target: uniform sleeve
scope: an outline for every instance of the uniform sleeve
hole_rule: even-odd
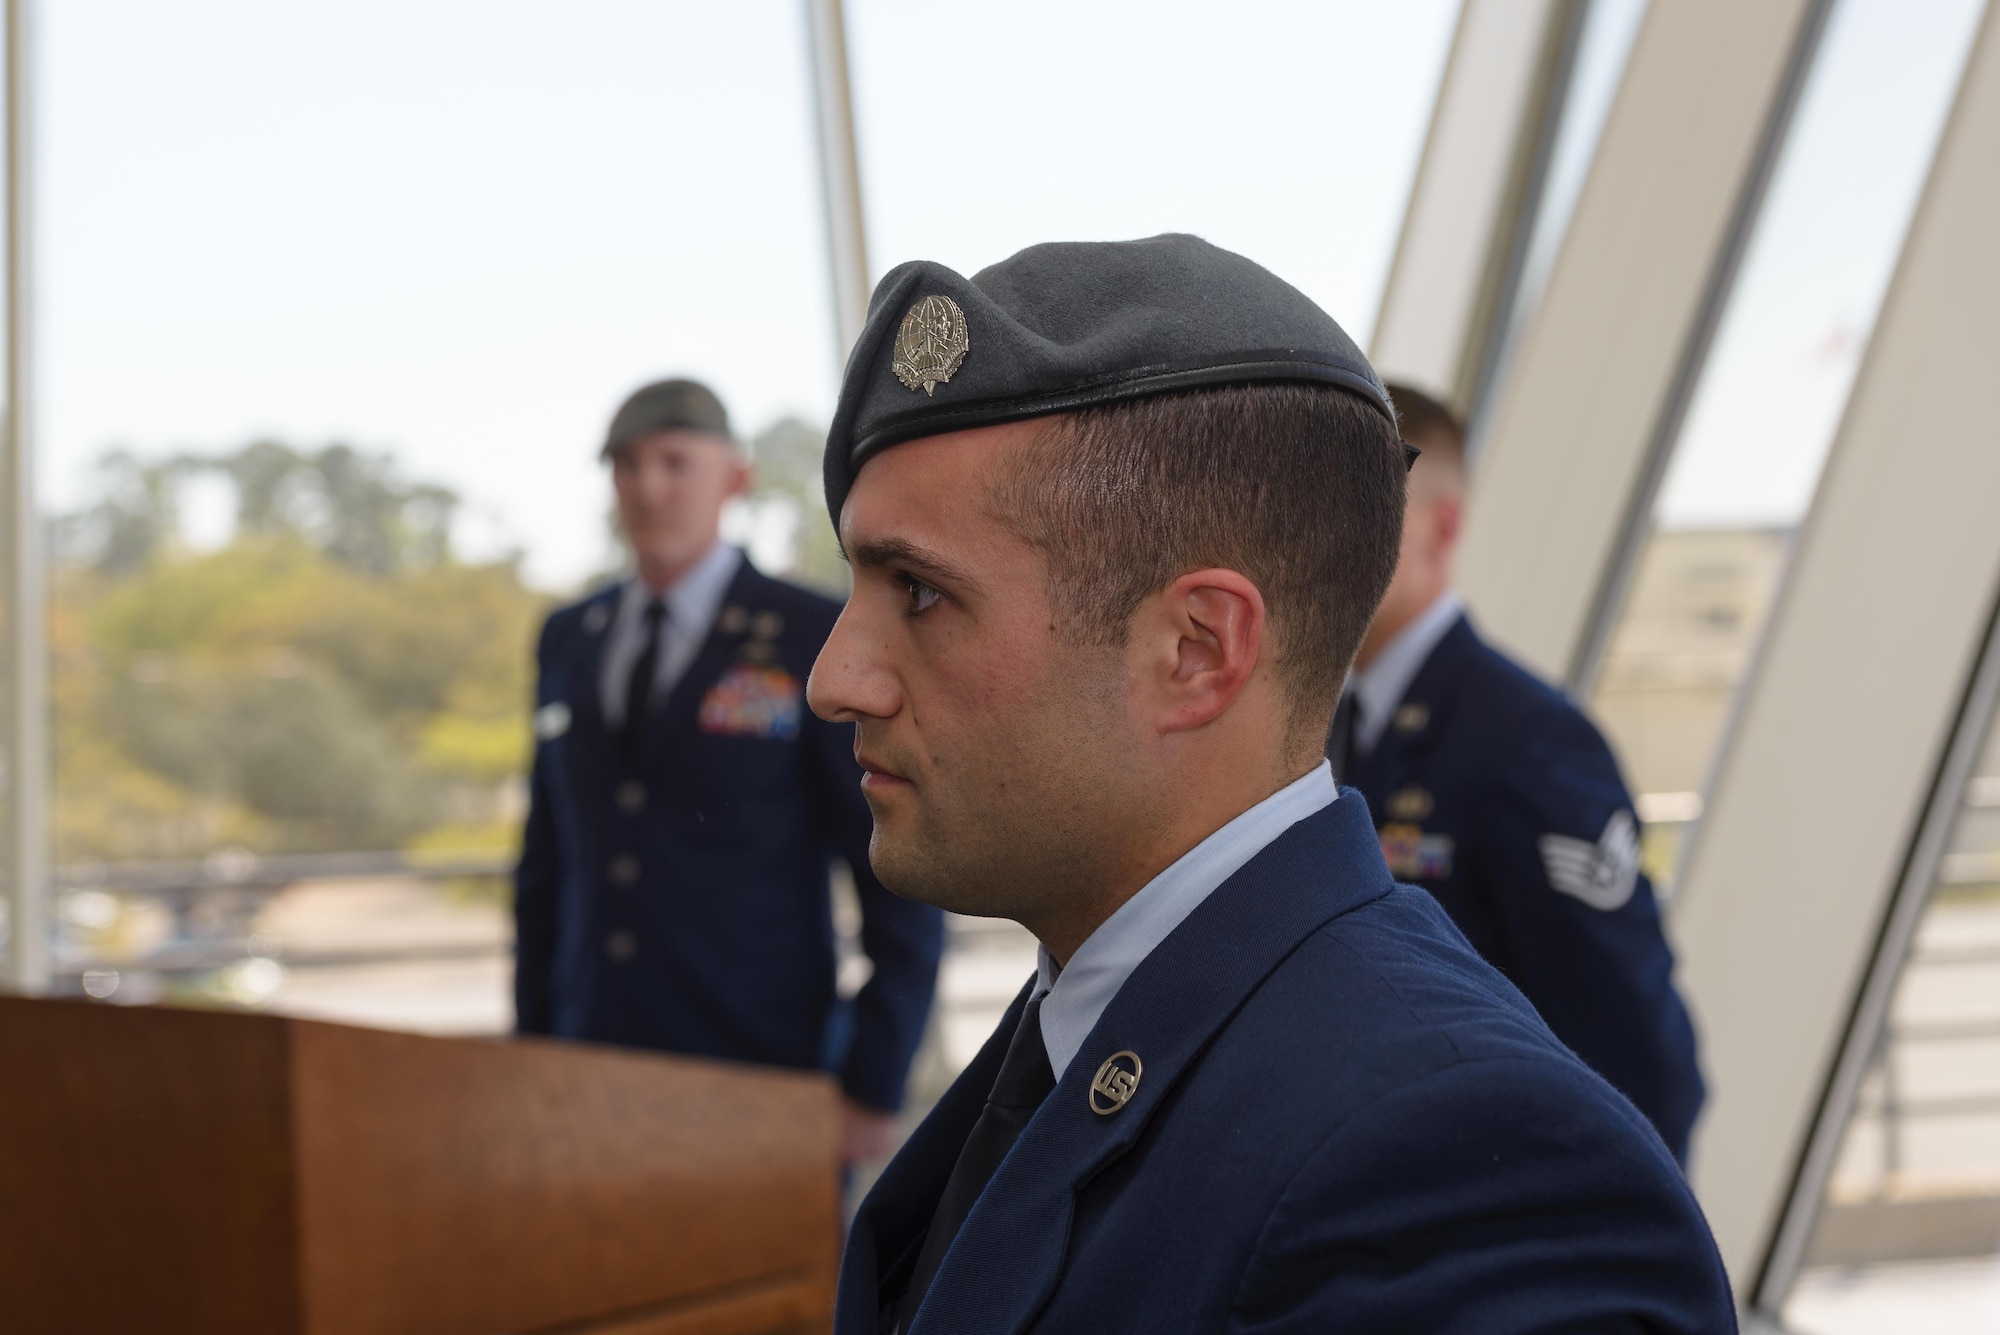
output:
[[[514,906],[516,931],[514,991],[517,1033],[549,1034],[553,1026],[550,984],[556,937],[556,893],[558,859],[544,754],[547,745],[537,738],[530,780],[529,803],[520,856],[514,876]],[[551,649],[550,624],[545,623],[537,650],[537,674],[546,681]],[[538,682],[537,700],[541,699],[542,682]]]
[[[867,855],[873,820],[860,789],[861,772],[853,756],[853,725],[827,722],[809,717],[816,800],[835,850],[851,868],[862,914],[862,946],[873,967],[872,975],[855,1000],[854,1039],[839,1076],[846,1095],[860,1103],[889,1112],[901,1108],[907,1072],[916,1052],[932,1004],[943,940],[942,914],[935,908],[893,895],[873,875]]]
[[[1232,1306],[1230,1330],[1241,1335],[1303,1335],[1332,1330],[1364,1332],[1423,1331],[1439,1335],[1511,1335],[1515,1332],[1723,1332],[1737,1329],[1727,1279],[1703,1218],[1680,1176],[1632,1112],[1543,1062],[1500,1058],[1460,1063],[1376,1102],[1345,1125],[1296,1175],[1266,1223]]]
[[[1672,981],[1673,960],[1650,882],[1639,868],[1639,829],[1632,803],[1607,744],[1582,713],[1566,706],[1542,710],[1507,756],[1505,777],[1489,807],[1479,814],[1478,874],[1503,945],[1501,965],[1561,1040],[1645,1112],[1678,1160],[1685,1163],[1691,1129],[1704,1095],[1691,1022]]]

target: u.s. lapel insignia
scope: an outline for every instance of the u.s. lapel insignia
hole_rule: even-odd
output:
[[[781,632],[784,625],[782,615],[774,611],[764,610],[756,613],[750,620],[750,627],[753,634],[761,639],[775,639]]]
[[[1431,795],[1421,787],[1412,785],[1399,790],[1389,796],[1386,803],[1386,812],[1392,818],[1399,821],[1420,822],[1430,815],[1434,808],[1434,801]]]
[[[1101,1116],[1109,1116],[1121,1110],[1137,1092],[1143,1066],[1136,1052],[1125,1050],[1113,1054],[1100,1065],[1089,1087],[1089,1103],[1092,1111]]]
[[[963,363],[969,350],[968,326],[963,311],[950,297],[931,294],[909,309],[899,328],[894,344],[892,370],[905,387],[913,391],[920,387],[932,395],[937,383],[947,383]]]
[[[1392,718],[1393,725],[1398,732],[1407,734],[1421,731],[1429,724],[1430,714],[1428,706],[1420,702],[1405,703],[1398,708]]]
[[[581,624],[585,633],[593,636],[602,632],[609,625],[610,615],[608,606],[602,602],[597,602],[586,608],[583,614]]]
[[[723,634],[734,636],[743,634],[749,625],[749,615],[743,607],[733,604],[723,608],[718,620],[718,626]]]

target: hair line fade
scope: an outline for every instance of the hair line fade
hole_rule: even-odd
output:
[[[1203,388],[1095,406],[1052,417],[993,497],[1000,518],[1044,553],[1058,632],[1074,644],[1122,645],[1139,604],[1187,572],[1207,568],[1233,568],[1258,586],[1276,642],[1274,671],[1287,697],[1292,731],[1324,734],[1344,678],[1395,569],[1404,510],[1406,467],[1400,439],[1379,408],[1333,386],[1271,382]]]

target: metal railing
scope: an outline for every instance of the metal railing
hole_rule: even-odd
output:
[[[414,855],[387,850],[262,856],[242,849],[222,849],[202,859],[72,864],[59,868],[54,876],[55,921],[52,984],[56,994],[109,997],[131,978],[179,980],[214,974],[251,962],[282,960],[289,969],[507,957],[511,942],[443,940],[368,946],[282,943],[258,931],[255,920],[274,898],[298,887],[354,883],[361,889],[387,880],[432,882],[497,880],[512,874],[512,853],[461,851]],[[91,942],[98,929],[135,904],[157,905],[171,924],[162,939],[138,950],[107,951]]]
[[[1883,1127],[1883,1164],[1877,1192],[1884,1195],[1903,1174],[1908,1163],[1907,1144],[1910,1124],[1927,1119],[1986,1115],[2000,1118],[2000,1087],[1987,1092],[1913,1097],[1903,1093],[1896,1055],[1907,1045],[1990,1041],[2000,1039],[2000,1012],[1976,1018],[1914,1022],[1899,1021],[1893,1014],[1884,1022],[1871,1062],[1877,1094],[1857,1099],[1854,1116],[1878,1118]],[[2000,965],[2000,944],[1972,947],[1913,948],[1904,972],[1943,967]]]
[[[430,939],[388,945],[279,940],[259,930],[257,919],[276,898],[301,888],[379,890],[385,882],[502,881],[513,874],[514,854],[465,850],[417,855],[379,851],[264,856],[227,848],[200,859],[118,863],[78,863],[57,869],[53,987],[58,995],[92,996],[107,1000],[153,999],[163,989],[144,985],[150,979],[179,984],[215,977],[212,999],[256,1004],[263,998],[245,993],[228,971],[247,966],[263,967],[267,992],[284,971],[511,959],[511,936],[488,940]],[[92,946],[91,920],[142,905],[156,905],[171,924],[162,939],[139,950],[106,951]],[[948,916],[948,951],[966,958],[1026,939],[1013,923]],[[996,1015],[1013,993],[1011,985],[997,1006],[986,996],[961,997],[941,988],[938,1009],[941,1024],[958,1016]],[[943,1085],[955,1074],[934,1041],[920,1060],[919,1083]],[[858,917],[835,911],[841,957],[859,956]],[[91,901],[91,896],[109,896],[110,904]]]

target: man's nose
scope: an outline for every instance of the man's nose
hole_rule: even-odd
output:
[[[898,697],[896,678],[870,649],[871,640],[852,602],[841,612],[814,665],[807,684],[807,703],[817,716],[830,722],[858,722],[868,718],[886,718],[896,712]]]

